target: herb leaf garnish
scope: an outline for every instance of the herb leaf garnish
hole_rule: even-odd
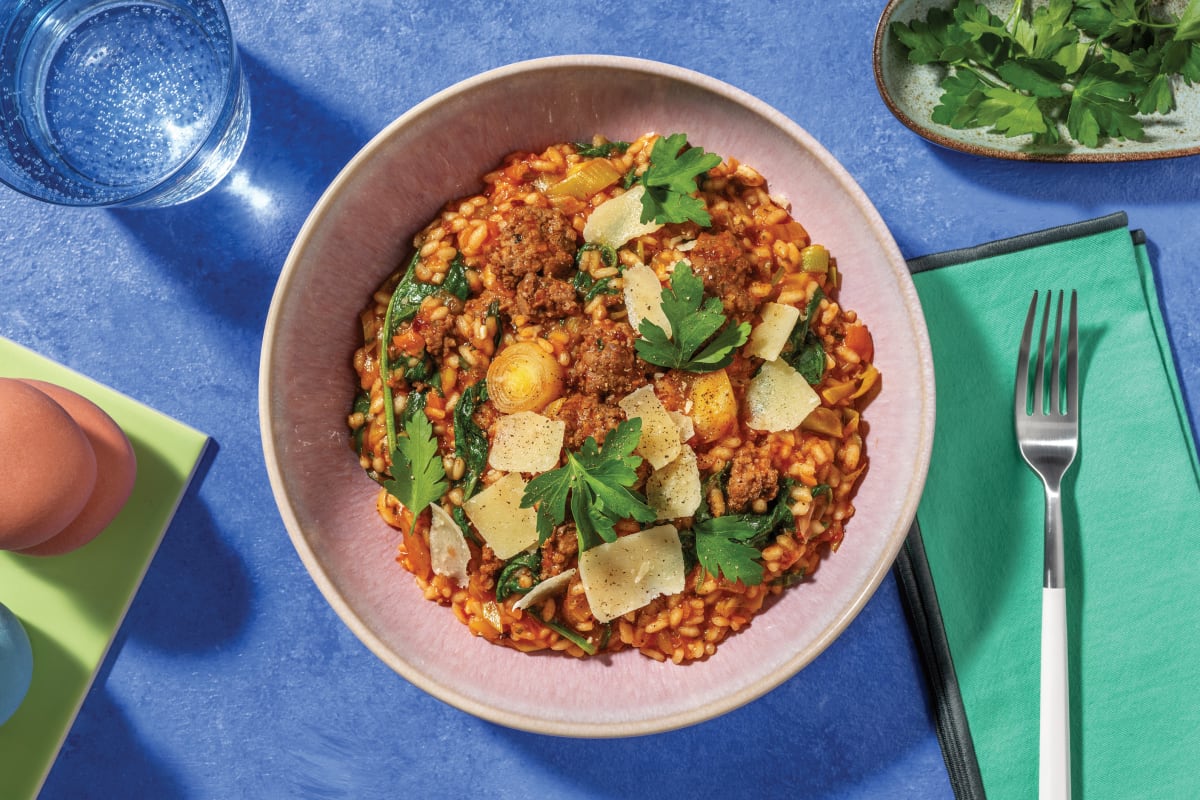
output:
[[[444,470],[430,421],[424,412],[425,396],[417,392],[410,392],[403,417],[403,433],[396,436],[391,452],[391,477],[382,481],[385,489],[416,517],[430,504],[440,499],[447,487]]]
[[[670,369],[681,369],[693,372],[711,372],[731,364],[734,351],[748,340],[750,324],[727,325],[721,301],[716,298],[704,298],[702,282],[685,262],[678,262],[672,274],[669,286],[662,289],[662,307],[672,330],[668,333],[649,319],[641,319],[638,330],[642,337],[634,343],[636,351],[647,362]]]
[[[765,514],[730,514],[719,517],[708,516],[706,502],[704,518],[692,526],[697,559],[706,571],[715,576],[721,575],[732,581],[740,580],[748,586],[762,583],[764,573],[762,565],[756,561],[762,557],[761,550],[777,531],[794,529],[795,517],[791,510],[791,492],[795,482],[785,478],[781,483],[773,507]]]
[[[732,581],[740,580],[746,585],[759,585],[763,579],[763,566],[755,560],[761,558],[761,551],[745,542],[757,532],[734,515],[714,518],[694,526],[696,554],[699,562],[708,573],[714,576],[722,575]]]
[[[643,497],[630,488],[637,480],[636,468],[641,464],[642,458],[631,454],[641,437],[641,419],[624,420],[607,434],[602,448],[590,435],[577,453],[568,452],[566,465],[534,477],[526,486],[520,507],[536,507],[539,544],[547,539],[555,526],[566,520],[568,499],[577,532],[580,552],[603,542],[616,541],[615,522],[630,518],[643,522],[653,522],[657,514],[646,503]]]
[[[1004,20],[974,0],[960,0],[953,10],[931,9],[924,18],[891,25],[890,31],[906,49],[912,63],[941,65],[949,71],[941,84],[942,98],[932,114],[932,121],[958,129],[983,127],[1007,136],[1031,135],[1036,144],[1058,144],[1064,124],[1068,136],[1086,147],[1096,147],[1111,139],[1145,139],[1141,115],[1169,113],[1177,107],[1171,80],[1179,75],[1186,84],[1200,83],[1200,0],[1191,0],[1178,20],[1163,16],[1151,0],[1051,0],[1030,11],[1025,0],[1017,0]]]
[[[642,198],[643,209],[640,222],[674,223],[692,221],[704,227],[711,225],[711,219],[702,200],[692,196],[697,189],[697,178],[721,163],[721,157],[698,148],[691,148],[681,151],[687,143],[687,134],[677,133],[656,140],[651,151],[650,162],[640,179],[646,190]]]

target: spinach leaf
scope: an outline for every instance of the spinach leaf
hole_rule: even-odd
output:
[[[487,317],[494,319],[496,327],[493,343],[496,351],[500,350],[504,332],[502,321],[500,314],[500,307],[499,300],[493,300],[489,305],[486,313]]]
[[[370,395],[365,391],[361,391],[355,398],[352,408],[351,413],[362,413],[364,416],[369,413],[370,407]],[[353,447],[356,453],[361,457],[363,454],[363,445],[364,437],[367,427],[367,423],[365,423],[353,432]]]
[[[509,560],[498,575],[496,585],[496,602],[501,602],[513,594],[526,594],[539,582],[539,575],[541,567],[541,556],[540,549],[536,548],[529,552],[516,556]],[[528,570],[532,578],[532,583],[527,587],[522,587],[519,582],[523,570]]]
[[[424,299],[438,292],[440,287],[418,281],[415,276],[415,269],[419,261],[419,252],[413,256],[403,276],[394,289],[385,320],[384,343],[390,342],[399,325],[415,317]]]
[[[614,152],[622,154],[628,149],[630,142],[620,141],[605,142],[598,144],[594,144],[590,142],[578,141],[580,142],[573,142],[574,147],[579,155],[586,158],[601,157],[606,158],[612,155]]]
[[[599,647],[577,632],[566,626],[551,620],[549,621],[541,621],[542,624],[558,633],[576,645],[588,655],[594,655],[599,651]],[[604,631],[601,638],[603,642],[607,642],[608,632]]]
[[[408,359],[408,364],[403,369],[403,376],[410,384],[421,382],[428,384],[432,383],[431,378],[437,374],[436,366],[426,353],[419,357],[412,357]]]
[[[477,545],[481,547],[485,544],[475,532],[470,524],[465,512],[461,506],[453,506],[451,512],[451,516],[463,533],[465,537]]]
[[[611,246],[595,243],[584,243],[577,252],[575,261],[577,271],[572,281],[572,286],[580,296],[582,304],[590,303],[598,294],[616,294],[619,290],[611,286],[612,278],[593,279],[586,271],[581,268],[582,256],[588,252],[598,252],[605,267],[618,267],[618,258],[615,250]]]
[[[466,266],[460,254],[456,254],[451,263],[441,286],[446,291],[461,300],[466,300],[470,295],[470,286],[466,274]]]
[[[487,380],[480,380],[462,392],[453,414],[455,438],[455,455],[463,459],[466,467],[460,484],[463,490],[464,500],[470,498],[474,493],[486,464],[488,455],[488,443],[486,433],[473,421],[473,415],[479,405],[487,400]]]
[[[824,295],[819,286],[792,330],[780,356],[804,377],[812,386],[819,383],[824,372],[826,355],[821,339],[812,331],[812,324]]]

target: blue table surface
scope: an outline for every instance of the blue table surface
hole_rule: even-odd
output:
[[[937,148],[914,135],[888,112],[874,85],[870,49],[882,2],[646,2],[386,2],[382,0],[227,0],[248,73],[254,111],[249,142],[231,178],[197,201],[164,211],[84,210],[43,205],[0,187],[0,333],[210,434],[218,445],[202,481],[187,494],[47,782],[44,798],[462,797],[474,789],[494,798],[628,797],[654,786],[662,796],[951,797],[921,670],[895,582],[890,576],[845,634],[808,667],[765,697],[715,720],[675,732],[627,740],[574,741],[509,730],[458,711],[414,688],[374,657],[337,618],[303,569],[278,515],[263,466],[256,396],[262,330],[272,292],[293,238],[320,194],[349,158],[380,129],[421,99],[481,71],[537,56],[595,52],[652,58],[705,72],[771,103],[819,139],[861,184],[909,258],[1123,210],[1150,238],[1168,328],[1194,422],[1200,390],[1200,318],[1195,236],[1200,212],[1200,158],[1103,165],[1047,165],[986,160]]]

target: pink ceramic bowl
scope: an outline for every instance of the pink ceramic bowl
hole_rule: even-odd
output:
[[[860,611],[890,567],[917,509],[931,448],[934,416],[933,367],[921,308],[901,255],[870,201],[832,156],[791,120],[749,95],[701,74],[653,62],[604,56],[566,56],[519,63],[462,82],[409,110],[362,149],[329,187],[307,220],[281,274],[266,324],[260,373],[260,417],[266,464],[284,523],[303,562],[333,608],[364,643],[400,675],[445,702],[503,725],[550,734],[595,737],[644,734],[692,724],[729,711],[771,690],[817,657]],[[424,600],[409,574],[394,562],[398,536],[378,518],[373,503],[378,486],[364,475],[349,447],[345,422],[355,389],[350,359],[360,337],[358,313],[376,286],[408,256],[413,234],[449,200],[480,190],[479,178],[509,152],[602,134],[614,139],[632,139],[647,131],[687,133],[691,143],[759,168],[774,191],[792,199],[794,217],[834,253],[844,274],[843,305],[858,311],[874,334],[883,390],[868,409],[870,470],[859,491],[845,542],[806,583],[791,589],[746,629],[724,642],[713,658],[683,667],[658,663],[631,651],[593,660],[527,655],[472,637],[448,609]]]

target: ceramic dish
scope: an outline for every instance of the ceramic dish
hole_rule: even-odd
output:
[[[726,712],[770,690],[814,659],[859,612],[888,570],[913,518],[925,476],[932,438],[934,409],[932,364],[923,317],[905,263],[875,209],[842,167],[811,137],[783,115],[737,89],[693,72],[643,60],[574,55],[519,63],[467,80],[418,105],[381,132],[348,165],[324,194],[300,232],[283,270],[267,318],[260,371],[260,416],[267,469],[284,523],[305,566],[338,615],[375,654],[412,683],[460,709],[507,726],[557,735],[598,737],[643,734],[687,725]],[[871,471],[860,489],[846,540],[807,583],[793,588],[706,661],[684,666],[659,663],[633,652],[581,661],[555,655],[527,655],[474,638],[448,609],[424,600],[412,577],[394,562],[398,535],[378,518],[375,508],[376,485],[364,474],[348,443],[346,419],[355,389],[350,358],[361,335],[357,316],[365,300],[409,252],[412,235],[448,201],[481,189],[479,178],[509,152],[592,136],[630,139],[650,131],[687,133],[694,145],[753,164],[767,175],[773,190],[791,197],[795,217],[837,256],[845,275],[843,301],[870,322],[884,389],[869,408]]]
[[[958,0],[890,0],[882,13],[876,32],[873,51],[874,72],[878,89],[886,105],[903,124],[927,140],[948,148],[976,155],[1011,160],[1081,162],[1110,162],[1160,159],[1200,154],[1200,86],[1188,86],[1179,81],[1175,85],[1177,109],[1169,115],[1143,118],[1147,137],[1144,141],[1108,140],[1096,148],[1087,148],[1066,139],[1055,145],[1034,145],[1031,136],[1008,137],[991,133],[984,128],[960,130],[933,122],[930,117],[942,94],[940,86],[946,71],[939,66],[911,64],[904,48],[888,31],[892,23],[924,19],[930,8],[953,8]],[[1002,18],[1012,6],[1011,0],[989,0],[983,4]],[[1177,0],[1162,4],[1177,16],[1186,4]]]

